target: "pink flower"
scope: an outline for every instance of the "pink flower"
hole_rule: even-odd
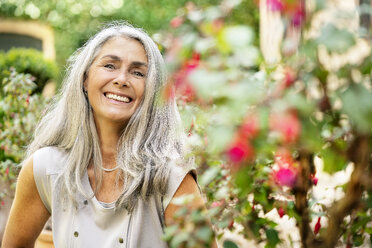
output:
[[[291,18],[291,23],[294,27],[298,27],[302,26],[303,21],[305,17],[305,13],[303,9],[302,10],[301,5],[293,14]]]
[[[243,142],[240,141],[236,142],[228,149],[227,154],[230,160],[234,163],[239,163],[252,157],[253,153],[253,149],[249,142]]]
[[[295,186],[297,179],[297,174],[294,170],[289,168],[285,168],[281,167],[276,171],[274,173],[274,178],[276,183],[281,186],[286,186],[291,188]]]
[[[5,204],[5,202],[3,201],[1,201],[1,206],[4,206]]]
[[[289,150],[285,148],[279,148],[275,155],[275,163],[280,167],[292,167],[294,163],[294,161]]]
[[[213,208],[221,206],[223,202],[221,201],[216,201],[212,203],[211,206]]]
[[[269,9],[269,10],[274,11],[282,11],[284,9],[284,5],[282,1],[280,0],[267,0],[267,2],[266,2]]]
[[[9,173],[9,168],[7,167],[5,171],[5,173],[8,177]]]
[[[182,17],[176,16],[178,17],[174,17],[170,22],[171,27],[173,28],[177,28],[182,25],[184,20],[183,19]]]
[[[221,29],[222,30],[224,24],[224,20],[222,19],[215,19],[212,23],[212,29],[214,33],[218,33]]]
[[[270,119],[270,129],[277,132],[281,134],[281,140],[285,143],[290,143],[295,142],[298,138],[300,134],[301,128],[301,124],[298,118],[296,113],[292,111],[287,111],[283,113],[277,113],[271,114]]]
[[[286,186],[292,188],[295,186],[297,179],[298,172],[296,163],[293,159],[290,153],[287,149],[280,149],[275,156],[275,162],[272,173],[272,177],[276,184],[280,186]]]
[[[318,217],[317,223],[315,225],[314,229],[314,233],[315,235],[318,234],[319,231],[321,227],[320,221],[321,219],[321,217]]]

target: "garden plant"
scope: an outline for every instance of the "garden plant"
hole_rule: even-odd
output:
[[[24,158],[25,149],[31,139],[35,126],[45,107],[48,101],[39,94],[31,94],[38,85],[34,82],[35,78],[29,74],[18,73],[14,68],[9,68],[9,76],[4,78],[1,85],[0,104],[0,179],[3,185],[9,186],[1,189],[0,196],[1,207],[5,205],[4,199],[12,199],[14,196],[14,192],[16,180],[20,167],[20,163]]]
[[[199,182],[207,197],[208,213],[203,209],[191,212],[185,207],[178,212],[178,216],[187,215],[194,220],[194,226],[176,225],[167,227],[165,235],[173,248],[183,244],[187,247],[206,247],[213,241],[213,234],[207,227],[212,221],[220,238],[227,229],[238,233],[248,240],[254,240],[257,246],[274,247],[369,247],[372,243],[372,152],[372,108],[371,59],[370,40],[361,38],[359,33],[338,24],[350,21],[350,13],[339,14],[314,30],[313,23],[318,14],[331,8],[322,1],[313,1],[313,5],[305,9],[305,1],[294,1],[266,0],[266,7],[270,13],[280,15],[285,28],[282,49],[282,59],[276,63],[265,63],[256,45],[254,29],[244,25],[232,25],[224,22],[233,8],[245,8],[236,1],[224,1],[219,5],[201,9],[190,3],[171,21],[172,33],[164,32],[162,43],[167,49],[166,59],[172,72],[169,85],[163,94],[166,99],[177,98],[189,137],[188,141],[199,170]],[[336,186],[341,195],[326,204],[313,193],[319,183],[318,174],[323,173],[332,175],[348,168],[352,171],[347,183]],[[278,228],[281,218],[293,219],[298,236],[297,240],[281,235],[285,230]],[[224,247],[237,247],[233,240],[225,240]],[[179,199],[179,204],[188,204],[188,197]],[[292,34],[298,34],[299,38],[296,43]]]

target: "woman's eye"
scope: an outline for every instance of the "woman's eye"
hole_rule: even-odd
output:
[[[110,69],[115,69],[115,66],[112,64],[105,64],[104,67]]]
[[[133,74],[138,77],[142,77],[141,78],[145,76],[142,72],[138,71],[134,71]]]

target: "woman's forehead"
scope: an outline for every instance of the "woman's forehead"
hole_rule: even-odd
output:
[[[117,36],[111,38],[104,43],[101,48],[96,58],[111,57],[117,57],[122,59],[130,57],[131,58],[142,61],[143,63],[147,63],[147,55],[144,47],[141,42],[136,39],[125,36]]]

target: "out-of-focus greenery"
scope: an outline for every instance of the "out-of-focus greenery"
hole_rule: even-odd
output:
[[[237,231],[247,239],[262,243],[267,247],[291,246],[291,240],[285,241],[277,222],[266,213],[276,214],[278,219],[286,215],[297,223],[300,239],[294,246],[311,247],[335,247],[342,244],[348,247],[370,245],[372,210],[372,170],[371,166],[372,142],[372,105],[371,42],[359,39],[356,34],[335,24],[347,20],[350,16],[338,14],[336,20],[325,25],[313,36],[302,37],[298,46],[291,35],[284,37],[283,58],[277,65],[268,65],[262,62],[261,56],[255,42],[255,29],[247,25],[228,23],[229,15],[234,8],[244,8],[244,4],[227,6],[222,4],[203,9],[188,6],[175,20],[173,31],[165,30],[162,35],[167,52],[165,58],[172,73],[172,85],[176,90],[176,96],[189,137],[188,143],[192,149],[200,172],[199,182],[208,198],[207,205],[211,210],[207,213],[200,209],[191,212],[186,206],[176,214],[176,218],[193,220],[192,224],[180,221],[165,229],[165,237],[172,247],[210,247],[214,235],[205,226],[210,218],[221,236],[225,230]],[[348,164],[353,164],[354,171],[349,182],[342,189],[344,198],[332,205],[324,205],[311,193],[318,182],[315,160],[321,158],[324,172],[332,174],[345,169]],[[284,22],[297,32],[307,32],[311,27],[313,12],[304,14],[300,1],[285,1],[271,0],[271,11],[281,12]],[[190,202],[189,196],[176,200],[181,205]],[[166,99],[174,97],[169,86],[165,93]],[[234,247],[233,241],[226,241],[223,247]],[[329,225],[322,227],[321,222],[324,218]],[[317,1],[317,8],[322,9],[321,1]]]
[[[56,80],[58,76],[58,68],[55,62],[48,60],[44,59],[42,53],[34,49],[14,48],[5,53],[0,51],[0,83],[5,78],[11,75],[10,68],[14,68],[17,72],[26,74],[30,74],[34,76],[38,87],[34,88],[34,92],[40,93],[44,87],[46,83],[50,80]]]
[[[57,55],[57,62],[61,68],[65,65],[67,58],[93,34],[105,23],[115,20],[126,20],[136,26],[143,28],[152,35],[159,30],[164,30],[169,28],[169,23],[172,19],[188,1],[184,0],[175,1],[171,0],[159,0],[155,1],[151,0],[126,1],[122,0],[84,0],[80,1],[74,0],[55,0],[51,1],[37,0],[2,0],[0,3],[0,16],[9,18],[35,20],[37,20],[52,26],[55,32],[55,44]],[[245,0],[246,4],[245,9],[236,9],[229,18],[229,22],[242,22],[248,24],[258,24],[258,15],[257,9],[249,0]],[[217,4],[220,0],[201,0],[196,3],[204,7]]]
[[[29,74],[17,73],[14,68],[10,70],[10,75],[3,79],[1,86],[0,103],[0,180],[5,180],[13,184],[14,189],[16,176],[18,173],[18,165],[24,158],[25,147],[29,144],[36,124],[40,116],[42,111],[45,107],[47,102],[41,95],[32,93],[38,85],[34,82],[35,78]]]

